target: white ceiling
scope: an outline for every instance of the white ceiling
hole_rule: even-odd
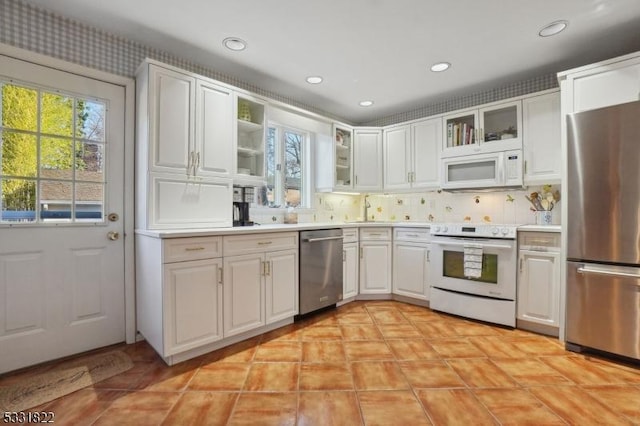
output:
[[[488,89],[631,52],[640,49],[640,0],[267,0],[28,0],[33,4],[189,60],[267,90],[319,109],[354,123],[361,123],[453,97]],[[544,25],[559,19],[569,20],[569,29],[556,36],[543,39],[536,34]],[[248,49],[233,53],[222,46],[222,40],[230,35],[247,40]],[[434,74],[427,68],[438,60],[452,63],[451,70]],[[309,75],[322,75],[323,84],[312,86],[304,81]],[[359,107],[358,102],[369,98],[376,103],[370,108]]]

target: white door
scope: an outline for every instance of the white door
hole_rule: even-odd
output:
[[[382,133],[378,130],[355,130],[355,139],[354,150],[355,188],[363,191],[372,190],[378,190],[382,189],[383,182],[382,167]]]
[[[270,252],[265,253],[266,264],[266,293],[265,297],[266,307],[266,324],[270,324],[293,316],[298,313],[298,253],[296,249],[286,251]]]
[[[345,299],[356,296],[358,293],[358,244],[356,243],[343,244],[343,298]]]
[[[439,169],[440,161],[440,146],[442,138],[442,121],[439,119],[431,119],[418,122],[412,125],[412,132],[413,150],[411,154],[414,166],[413,167],[412,188],[439,188],[440,184],[440,173]]]
[[[165,264],[165,295],[164,302],[166,309],[165,326],[168,336],[164,343],[164,356],[170,355],[198,347],[210,343],[221,340],[223,335],[222,324],[222,282],[220,282],[222,265],[222,258]]]
[[[404,126],[386,131],[384,137],[384,189],[402,189],[410,187],[410,178],[409,173],[412,171],[409,165],[411,164],[410,141],[410,126]]]
[[[263,254],[250,254],[224,258],[224,286],[223,290],[224,310],[224,338],[248,331],[256,328],[265,325],[264,298],[264,277],[266,272]]]
[[[0,308],[0,373],[88,350],[125,341],[123,203],[124,177],[124,87],[114,85],[18,60],[0,55],[0,78],[2,102],[0,169]]]
[[[393,251],[394,262],[393,263],[393,293],[424,300],[428,300],[428,285],[427,281],[429,276],[428,265],[429,258],[427,245],[420,245],[408,243],[398,242],[394,244]]]
[[[361,243],[360,272],[360,294],[373,294],[377,293],[386,294],[391,293],[391,242],[368,242]]]

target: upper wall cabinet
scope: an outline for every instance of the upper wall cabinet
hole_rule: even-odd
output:
[[[233,93],[227,89],[176,71],[149,64],[149,96],[148,100],[149,124],[149,153],[150,170],[156,172],[180,173],[191,177],[208,175],[229,177],[232,172],[233,122]]]
[[[334,127],[334,167],[335,173],[334,186],[336,190],[347,190],[353,188],[353,129],[349,127],[335,124]]]
[[[522,114],[521,110],[522,104],[520,100],[496,104],[477,109],[471,109],[450,114],[443,116],[443,126],[444,132],[442,158],[520,149],[522,148]]]
[[[384,189],[400,190],[421,188],[422,189],[434,189],[439,187],[440,146],[442,138],[442,122],[440,118],[423,120],[407,125],[385,129],[384,134]]]
[[[354,159],[354,189],[358,191],[378,191],[382,190],[383,184],[383,175],[382,130],[375,128],[356,128],[354,131],[354,147],[353,151]]]
[[[236,181],[240,180],[244,185],[254,181],[259,182],[264,181],[265,161],[266,115],[266,106],[264,102],[246,95],[238,95],[236,103],[237,129],[237,134]]]
[[[524,126],[523,139],[524,156],[525,160],[524,185],[561,183],[561,170],[562,159],[560,147],[561,135],[560,110],[560,92],[554,92],[538,96],[534,96],[523,99],[523,122]]]
[[[566,97],[566,106],[563,99],[563,109],[567,113],[577,112],[610,106],[640,100],[640,52],[624,56],[560,73],[559,77],[563,94],[563,98]]]
[[[232,225],[231,215],[234,127],[233,91],[172,67],[146,61],[137,72],[136,91],[137,112],[136,175],[136,226],[141,229],[192,228],[201,227],[224,227]]]

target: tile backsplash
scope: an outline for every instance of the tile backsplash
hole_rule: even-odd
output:
[[[532,206],[526,197],[533,192],[543,192],[543,188],[533,186],[526,189],[512,190],[499,190],[488,192],[460,192],[430,191],[411,193],[383,194],[371,194],[366,197],[368,204],[367,215],[369,221],[416,222],[454,222],[528,224],[536,224],[536,213],[531,210]],[[298,223],[320,222],[337,223],[364,220],[364,210],[365,196],[327,193],[318,193],[313,197],[314,207],[302,210],[298,214]],[[283,223],[286,213],[284,209],[262,209],[252,209],[251,219],[262,224]],[[562,200],[552,209],[552,224],[560,224]],[[553,190],[560,189],[558,185]]]
[[[532,207],[526,196],[535,191],[541,193],[542,187],[529,187],[528,189],[485,192],[455,192],[435,191],[420,193],[394,194],[377,195],[373,194],[368,197],[369,204],[368,213],[369,220],[382,221],[437,222],[507,223],[512,224],[536,224],[536,212],[530,211]],[[552,211],[553,223],[559,225],[562,202],[558,202]]]

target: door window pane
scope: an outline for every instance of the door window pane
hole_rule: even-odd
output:
[[[75,218],[81,220],[88,220],[93,221],[102,219],[103,214],[103,207],[102,202],[104,190],[104,185],[100,183],[76,183],[75,188]]]
[[[76,159],[76,180],[101,182],[104,181],[104,144],[86,142],[77,142]]]
[[[1,193],[2,209],[0,217],[2,221],[17,222],[31,222],[35,221],[36,201],[36,182],[33,180],[17,179],[3,179],[1,183]]]
[[[77,122],[76,129],[76,135],[77,137],[94,141],[105,142],[105,113],[106,109],[104,103],[94,101],[82,100],[78,99],[76,102],[76,118]]]
[[[44,92],[42,95],[41,120],[41,133],[65,136],[73,136],[73,99],[69,97],[52,93]]]
[[[2,132],[2,166],[0,171],[2,175],[17,177],[35,177],[37,174],[37,137],[29,134],[6,131]]]
[[[5,128],[36,132],[37,130],[37,115],[38,95],[36,90],[7,83],[2,85],[2,126]]]
[[[71,217],[71,211],[73,191],[73,186],[72,182],[65,181],[43,180],[40,183],[40,218],[44,221],[70,221]]]
[[[73,145],[73,141],[69,139],[55,138],[45,138],[43,137],[41,141],[41,151],[40,149],[41,160],[40,165],[42,178],[71,180],[73,177],[73,164],[74,160]]]

